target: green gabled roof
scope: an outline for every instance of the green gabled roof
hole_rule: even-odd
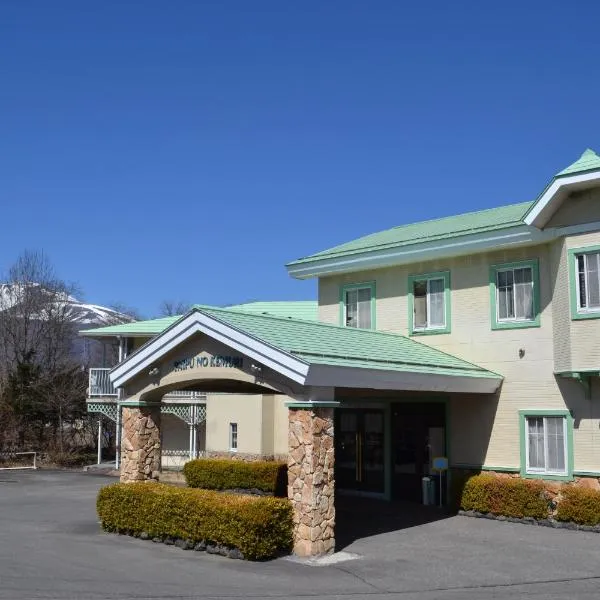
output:
[[[307,362],[327,365],[414,372],[456,376],[501,379],[501,376],[459,358],[398,334],[351,328],[310,321],[291,319],[262,314],[254,314],[225,308],[199,307],[195,309],[254,338]]]
[[[229,309],[255,313],[262,313],[289,318],[317,320],[318,306],[317,301],[287,301],[271,302],[267,301],[245,303],[228,307]],[[179,320],[184,315],[175,315],[166,317],[92,329],[80,331],[81,335],[92,337],[114,337],[118,336],[141,337],[157,335]],[[204,305],[194,305],[199,308]]]
[[[290,262],[288,266],[319,260],[368,251],[385,249],[462,236],[466,234],[497,230],[524,224],[521,220],[533,202],[525,202],[421,222],[399,226],[380,232],[371,234],[315,254]]]
[[[600,156],[597,155],[596,152],[590,149],[586,149],[577,161],[576,161],[558,173],[557,173],[555,177],[559,177],[587,171],[600,169]]]

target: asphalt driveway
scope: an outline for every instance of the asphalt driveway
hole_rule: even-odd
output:
[[[314,566],[288,559],[256,564],[197,553],[122,536],[104,534],[98,527],[94,505],[98,488],[112,479],[80,473],[39,471],[35,472],[0,471],[0,598],[13,600],[42,598],[107,599],[277,598],[398,599],[406,600],[515,598],[576,599],[600,597],[600,535],[456,517],[355,539],[343,551],[358,558],[323,566]]]

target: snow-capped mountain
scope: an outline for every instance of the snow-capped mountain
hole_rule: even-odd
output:
[[[124,323],[133,321],[132,317],[109,307],[83,302],[68,294],[57,294],[45,291],[43,287],[38,284],[27,284],[28,294],[38,294],[43,297],[39,299],[40,310],[44,305],[43,295],[55,296],[54,305],[65,309],[70,321],[74,323],[78,329],[94,326],[99,327]],[[12,309],[25,300],[26,294],[21,284],[0,284],[0,311]],[[36,302],[35,298],[32,303],[35,307]]]

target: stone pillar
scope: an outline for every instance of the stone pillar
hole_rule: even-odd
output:
[[[289,411],[288,492],[288,496],[292,504],[294,513],[294,553],[299,556],[315,556],[332,553],[335,546],[334,532],[335,520],[334,487],[334,439],[333,408],[318,407],[295,408],[290,406]]]
[[[130,482],[150,480],[158,480],[160,468],[161,447],[160,442],[160,403],[151,405],[124,406],[122,410],[123,428],[121,447],[121,465],[120,478],[121,482]]]

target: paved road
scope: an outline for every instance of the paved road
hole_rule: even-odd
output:
[[[98,488],[109,479],[78,473],[56,472],[0,472],[0,598],[10,600],[64,598],[84,600],[269,598],[363,600],[480,600],[512,598],[577,599],[600,597],[600,535],[456,517],[353,541],[344,551],[360,555],[358,559],[327,566],[311,566],[285,559],[259,564],[216,557],[100,532],[93,507]]]

